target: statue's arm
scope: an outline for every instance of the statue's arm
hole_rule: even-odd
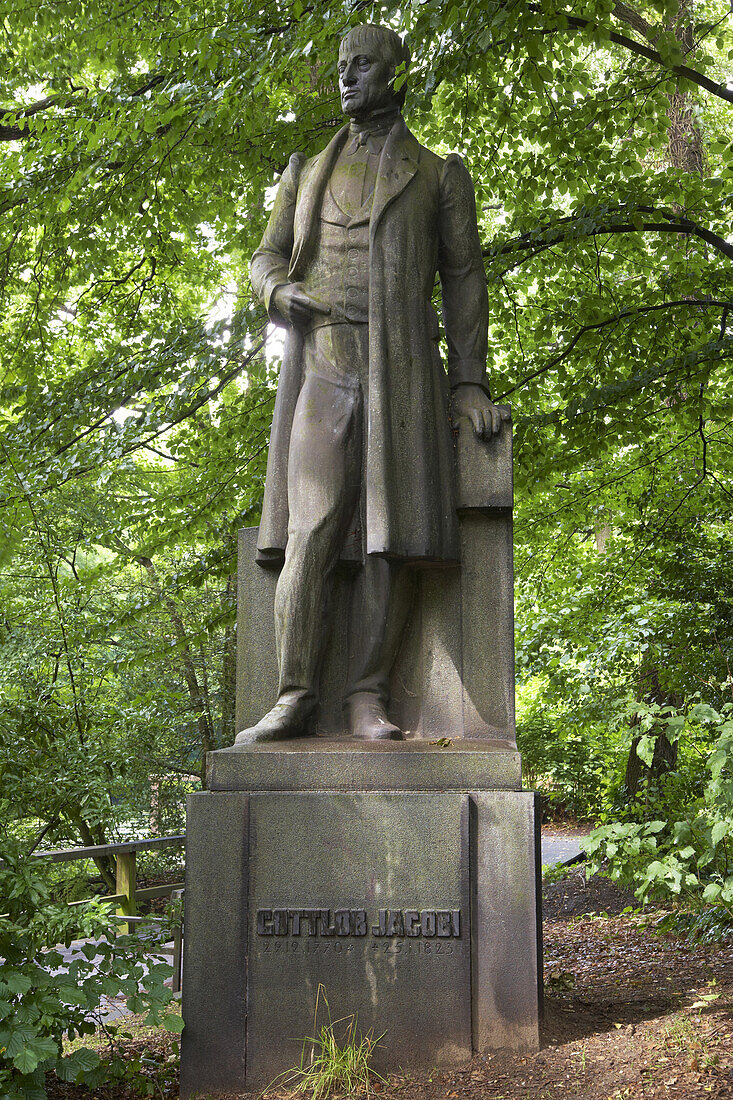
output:
[[[315,313],[330,314],[329,308],[311,298],[300,285],[289,281],[289,272],[294,243],[294,220],[300,172],[305,158],[297,153],[292,156],[279,184],[270,218],[261,242],[250,263],[250,275],[254,290],[266,306],[271,321],[277,325],[305,326]]]
[[[452,153],[445,162],[441,181],[439,219],[439,274],[441,283],[444,327],[448,350],[448,374],[452,388],[462,383],[477,384],[489,392],[486,371],[488,323],[488,293],[478,230],[474,191],[471,178],[460,157]]]
[[[440,213],[439,273],[441,282],[444,327],[448,349],[448,373],[452,394],[452,416],[455,421],[464,417],[470,420],[477,435],[487,437],[499,431],[505,415],[491,401],[486,370],[488,330],[488,292],[477,222],[475,198],[472,180],[460,157],[453,154],[446,159],[441,180]]]
[[[252,258],[250,266],[250,277],[255,292],[265,305],[273,323],[282,325],[287,323],[277,309],[273,300],[276,291],[288,283],[288,274],[294,241],[294,220],[298,178],[303,157],[294,153],[281,178],[268,224],[260,244]]]

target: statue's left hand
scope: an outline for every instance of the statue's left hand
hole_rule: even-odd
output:
[[[481,386],[471,383],[462,383],[453,390],[451,416],[455,425],[462,418],[468,419],[473,426],[476,435],[481,438],[489,438],[500,432],[502,423],[510,418],[509,412],[494,404]]]

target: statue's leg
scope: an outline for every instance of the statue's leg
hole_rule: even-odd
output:
[[[297,736],[307,732],[307,722],[317,702],[319,673],[325,643],[333,574],[346,529],[353,514],[360,492],[362,395],[358,386],[325,377],[308,368],[293,420],[288,466],[289,524],[285,562],[277,584],[275,600],[275,621],[279,668],[279,689],[277,705],[255,726],[238,734],[237,742],[246,743]]]
[[[349,619],[349,675],[345,705],[347,720],[352,736],[364,739],[402,739],[402,732],[387,717],[390,673],[397,655],[414,597],[414,571],[408,566],[390,561],[378,555],[366,555],[365,564],[357,574],[352,588]]]

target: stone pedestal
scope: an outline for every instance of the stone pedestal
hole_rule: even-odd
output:
[[[191,1097],[259,1089],[300,1060],[302,1041],[328,1019],[323,992],[333,1021],[356,1017],[358,1033],[382,1035],[373,1063],[380,1070],[462,1063],[474,1052],[494,1048],[537,1049],[541,967],[538,915],[538,824],[533,793],[522,792],[519,756],[509,741],[456,741],[446,747],[424,741],[372,744],[318,739],[222,750],[210,756],[210,790],[190,796],[187,825],[184,1020],[181,1096]]]

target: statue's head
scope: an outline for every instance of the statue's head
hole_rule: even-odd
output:
[[[394,82],[397,69],[401,66],[406,69],[410,60],[409,50],[400,37],[390,28],[373,24],[355,26],[341,39],[338,62],[339,82],[342,108],[345,114],[357,119],[367,117],[375,112],[392,106],[401,107],[404,102],[406,88],[404,82],[398,91],[394,91]]]

